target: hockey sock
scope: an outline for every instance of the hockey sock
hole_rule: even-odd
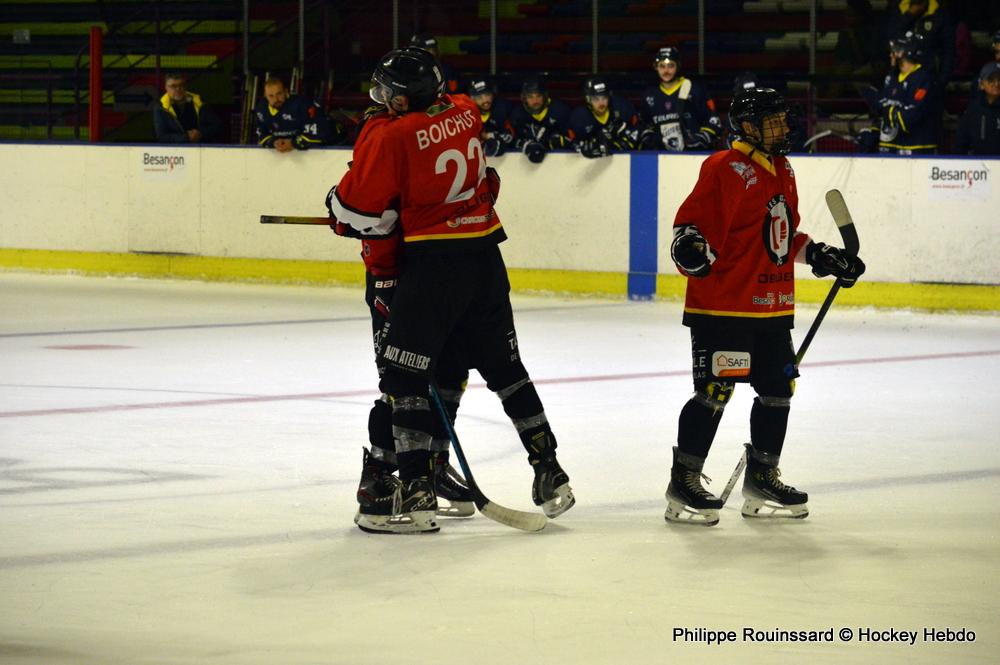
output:
[[[678,447],[681,452],[703,459],[707,457],[721,420],[723,410],[710,408],[695,399],[690,399],[684,406],[679,417],[678,428]]]
[[[397,457],[399,462],[400,478],[405,481],[421,477],[430,478],[433,474],[433,462],[431,450],[415,450],[414,451],[397,453]]]
[[[760,451],[774,455],[780,456],[785,438],[790,407],[788,398],[756,397],[751,410],[750,420],[751,440],[753,447]]]
[[[397,464],[392,429],[392,408],[389,403],[387,396],[383,395],[380,399],[376,400],[369,414],[368,428],[369,432],[369,441],[371,445],[371,461],[389,472],[395,471]]]

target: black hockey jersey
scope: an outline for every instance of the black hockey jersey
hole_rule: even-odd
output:
[[[515,106],[511,113],[509,122],[513,132],[516,149],[523,149],[525,142],[536,141],[548,149],[555,149],[569,146],[573,137],[569,126],[570,112],[568,105],[558,100],[550,99],[542,111],[537,114],[531,114],[524,108],[523,104]]]
[[[888,74],[878,102],[881,118],[879,140],[880,152],[905,154],[934,152],[937,147],[937,124],[932,113],[935,107],[934,98],[934,83],[930,70],[918,64],[914,69],[905,74],[894,72]]]
[[[662,149],[678,152],[685,150],[710,150],[714,148],[721,134],[722,125],[713,100],[701,84],[684,77],[679,77],[673,82],[648,88],[643,94],[640,110],[641,119],[659,134],[662,144]]]
[[[574,142],[583,153],[592,145],[596,143],[605,147],[609,152],[631,150],[637,146],[639,130],[639,118],[632,104],[626,99],[611,94],[607,111],[599,118],[588,104],[574,109],[570,118],[570,128],[574,136]]]
[[[514,141],[513,130],[509,122],[513,106],[508,100],[500,98],[494,95],[493,104],[488,114],[483,114],[480,110],[480,115],[483,125],[483,130],[481,134],[481,139],[487,156],[499,156],[512,146]]]
[[[266,99],[260,99],[255,108],[256,133],[258,144],[265,147],[271,147],[275,140],[282,138],[291,139],[296,149],[302,150],[329,142],[329,121],[316,102],[309,101],[298,95],[293,95],[286,100],[279,109],[272,108]]]

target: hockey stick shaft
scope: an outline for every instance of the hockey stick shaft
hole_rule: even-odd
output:
[[[851,256],[857,256],[860,246],[858,235],[851,215],[841,192],[835,188],[826,192],[825,199],[828,207],[841,235],[846,253]],[[796,366],[800,363],[833,302],[843,283],[839,278],[831,288],[816,317],[810,327],[795,357]]]
[[[544,528],[547,523],[547,518],[541,514],[515,510],[501,506],[491,501],[484,495],[475,481],[461,445],[440,395],[436,382],[430,381],[429,388],[431,396],[448,434],[452,446],[455,452],[476,506],[479,511],[485,516],[504,525],[526,531],[539,531]]]
[[[833,189],[826,192],[825,199],[828,207],[840,232],[844,245],[845,251],[852,256],[857,256],[860,246],[859,239],[852,218],[840,190]],[[795,355],[795,365],[799,365],[842,285],[842,282],[838,279],[831,288],[800,346]],[[745,448],[736,467],[720,498],[723,502],[727,500],[735,485],[740,474],[747,464],[749,450]]]
[[[328,217],[291,216],[271,215],[260,215],[260,224],[286,224],[309,225],[322,225],[327,226],[335,221]]]
[[[720,498],[724,505],[734,488],[740,475],[743,471],[747,463],[748,450],[745,448],[736,467],[719,498]]]

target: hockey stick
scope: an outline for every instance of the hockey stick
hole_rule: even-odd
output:
[[[491,501],[482,493],[474,479],[456,433],[442,401],[435,381],[431,381],[429,385],[431,395],[446,429],[476,506],[484,516],[502,524],[525,531],[534,532],[542,530],[546,526],[548,519],[542,514],[516,510],[502,506]]]
[[[827,205],[841,234],[846,253],[852,256],[857,256],[860,246],[857,232],[843,196],[838,189],[830,189],[825,196]],[[796,367],[800,363],[833,301],[841,287],[839,278],[832,287],[827,296],[795,356]],[[720,498],[725,503],[733,489],[740,474],[746,466],[750,447],[745,448],[735,469]]]
[[[289,216],[272,215],[260,215],[260,224],[289,224],[312,225],[329,225],[335,221],[328,217]]]
[[[860,247],[857,233],[853,220],[840,191],[836,189],[830,189],[825,196],[827,205],[842,237],[845,252],[852,257],[856,257]],[[826,314],[843,283],[838,279],[831,288],[817,315],[809,329],[795,357],[796,366],[801,362]]]

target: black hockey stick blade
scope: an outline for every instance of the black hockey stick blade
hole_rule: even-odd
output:
[[[827,205],[842,237],[845,250],[850,256],[857,256],[860,247],[859,238],[852,217],[841,192],[836,189],[830,189],[825,196]]]
[[[260,224],[287,224],[310,225],[328,225],[334,221],[327,217],[289,216],[273,215],[260,215]]]
[[[430,393],[446,429],[476,506],[483,515],[492,520],[510,527],[530,532],[536,532],[542,530],[546,525],[548,521],[546,516],[542,514],[516,510],[502,506],[491,501],[485,496],[478,486],[472,474],[458,438],[440,396],[437,386],[432,381],[430,385]]]

